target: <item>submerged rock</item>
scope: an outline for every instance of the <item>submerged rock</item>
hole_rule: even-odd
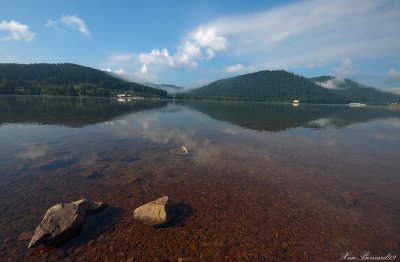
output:
[[[54,159],[37,165],[33,166],[33,168],[37,168],[43,170],[52,170],[64,167],[70,165],[73,161],[73,160],[69,158],[65,158],[63,159]]]
[[[28,240],[32,238],[33,234],[33,232],[31,231],[25,231],[27,232],[22,232],[17,239],[17,240],[22,241]]]
[[[102,202],[92,202],[86,199],[82,199],[80,200],[66,204],[58,204],[48,209],[39,226],[37,227],[28,247],[34,247],[41,244],[50,245],[57,245],[69,240],[80,233],[86,218],[88,215],[101,212],[106,206],[106,204]]]
[[[138,220],[147,225],[154,226],[158,226],[164,224],[173,219],[174,215],[174,208],[172,203],[169,199],[167,195],[163,197],[158,199],[147,203],[137,208],[133,211],[133,215],[134,219]]]
[[[346,191],[342,193],[342,197],[347,205],[351,206],[352,207],[356,206],[358,201],[354,196],[352,193]]]
[[[98,171],[93,171],[91,174],[86,177],[86,179],[91,180],[99,179],[102,178],[105,174],[104,172]]]
[[[145,181],[141,178],[139,176],[137,179],[136,177],[133,181],[134,184],[141,184]]]

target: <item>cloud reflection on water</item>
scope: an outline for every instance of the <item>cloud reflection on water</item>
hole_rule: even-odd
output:
[[[45,145],[43,145],[36,143],[27,143],[25,144],[21,144],[20,147],[21,148],[20,153],[17,154],[18,157],[22,159],[35,159],[46,155],[49,150],[49,147]]]

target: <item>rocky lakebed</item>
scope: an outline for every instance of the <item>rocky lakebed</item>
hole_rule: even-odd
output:
[[[302,171],[307,173],[307,180],[301,180],[295,175],[299,170],[284,167],[259,158],[253,169],[242,169],[238,163],[239,152],[225,151],[228,163],[210,166],[195,165],[189,156],[171,154],[165,165],[154,168],[166,156],[150,154],[135,155],[134,160],[126,162],[124,157],[110,165],[106,157],[97,161],[104,165],[84,171],[77,166],[64,166],[56,172],[55,179],[47,179],[41,168],[35,169],[29,174],[21,175],[24,182],[15,187],[10,183],[8,192],[19,196],[25,200],[14,205],[10,197],[3,205],[3,212],[14,219],[0,221],[3,239],[0,256],[11,261],[138,261],[157,260],[161,261],[226,260],[272,261],[327,261],[340,256],[343,250],[350,249],[360,253],[367,248],[378,253],[383,250],[394,253],[399,249],[398,240],[391,230],[395,228],[396,222],[390,219],[377,221],[371,214],[381,209],[366,200],[364,195],[350,192],[332,179],[332,187],[317,189],[321,179],[328,179],[321,170],[309,168]],[[376,233],[383,225],[386,230]],[[37,179],[32,180],[33,173]]]

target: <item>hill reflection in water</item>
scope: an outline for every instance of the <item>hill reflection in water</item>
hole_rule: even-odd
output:
[[[22,96],[2,96],[0,99],[0,124],[21,123],[28,123],[48,125],[60,125],[70,127],[80,127],[112,120],[114,118],[125,114],[143,111],[163,107],[167,105],[167,101],[163,100],[139,100],[127,102],[119,102],[114,98],[87,98],[65,97],[44,97]]]
[[[291,104],[273,103],[224,102],[198,101],[181,102],[180,100],[177,104],[182,104],[190,108],[203,113],[213,118],[221,121],[228,122],[247,129],[262,131],[278,132],[293,128],[302,127],[318,129],[323,129],[329,127],[341,128],[352,124],[387,118],[400,118],[400,110],[395,110],[382,107],[360,107],[356,108],[345,105],[323,105],[301,104],[295,107]]]
[[[267,103],[231,102],[196,101],[145,100],[122,102],[112,98],[78,98],[54,97],[3,96],[0,100],[0,125],[14,123],[29,123],[47,125],[58,125],[77,128],[108,121],[126,114],[135,113],[153,109],[165,107],[170,104],[186,107],[204,114],[212,118],[223,122],[227,122],[250,130],[276,132],[284,131],[293,128],[301,127],[317,129],[332,128],[341,128],[352,124],[372,121],[377,119],[394,118],[400,118],[400,110],[395,110],[384,107],[364,107],[354,108],[343,105],[320,105],[302,104],[295,106],[289,104]]]

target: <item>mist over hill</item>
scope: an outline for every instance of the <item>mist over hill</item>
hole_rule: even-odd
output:
[[[180,86],[169,84],[163,84],[149,83],[145,83],[145,85],[151,87],[164,90],[168,92],[170,94],[176,93],[184,91],[184,88]]]

